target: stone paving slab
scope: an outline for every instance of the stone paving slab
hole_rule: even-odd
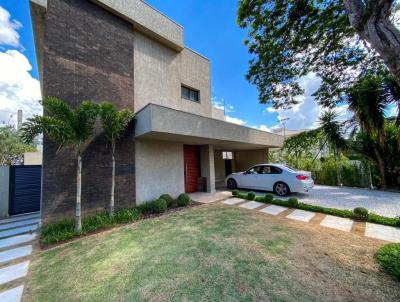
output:
[[[273,215],[277,215],[284,211],[288,209],[287,207],[279,206],[275,205],[271,205],[263,209],[259,210],[261,212]]]
[[[0,263],[4,263],[10,261],[23,257],[30,255],[32,252],[32,245],[27,245],[25,246],[19,247],[1,252],[0,253]]]
[[[34,225],[22,227],[17,228],[3,231],[0,232],[0,238],[3,238],[17,235],[25,233],[33,232],[33,231],[37,230],[38,226],[37,224]]]
[[[239,207],[247,209],[253,209],[263,206],[264,204],[259,202],[253,201],[249,201],[251,202],[247,202],[243,204],[239,205]]]
[[[379,239],[391,242],[400,243],[400,229],[395,227],[380,225],[366,222],[365,236],[367,237],[376,238],[374,239]]]
[[[6,283],[20,278],[26,276],[28,269],[29,265],[29,261],[26,261],[13,265],[8,266],[0,269],[0,285],[4,284]]]
[[[25,234],[9,238],[3,239],[0,240],[0,248],[5,248],[20,244],[25,243],[32,241],[36,238],[36,233],[31,233],[33,234]]]
[[[307,211],[297,209],[293,211],[293,212],[286,216],[287,218],[291,219],[305,222],[309,222],[315,215],[315,213]]]
[[[31,219],[38,218],[40,218],[40,214],[39,212],[35,212],[33,213],[20,215],[14,216],[9,217],[4,219],[0,219],[0,224],[2,224],[19,221]]]
[[[14,228],[22,226],[25,226],[39,223],[40,219],[38,218],[34,218],[36,219],[22,220],[14,222],[7,223],[5,224],[1,224],[0,227],[0,231],[3,230]]]
[[[21,301],[22,296],[24,287],[23,285],[17,287],[0,293],[0,301],[3,302],[17,302]]]
[[[228,199],[223,201],[224,204],[230,205],[234,205],[244,201],[243,199],[237,198],[230,198]]]
[[[326,215],[326,217],[321,221],[320,225],[323,226],[347,232],[350,232],[353,224],[353,222],[351,219],[334,216],[330,215]]]

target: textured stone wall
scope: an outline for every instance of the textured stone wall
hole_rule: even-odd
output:
[[[132,24],[88,1],[78,0],[48,0],[45,17],[42,85],[44,96],[56,96],[66,101],[73,107],[85,100],[99,102],[107,100],[119,107],[134,110],[134,88],[133,47],[134,41]],[[46,139],[44,143],[43,166],[43,215],[45,222],[53,221],[61,217],[73,216],[75,205],[76,183],[76,163],[73,150],[67,148],[56,154],[55,146]],[[111,183],[111,162],[110,148],[98,124],[96,132],[87,144],[83,157],[82,204],[84,214],[103,211],[109,200]],[[116,201],[116,208],[134,204],[135,198],[134,132],[132,128],[117,146]]]

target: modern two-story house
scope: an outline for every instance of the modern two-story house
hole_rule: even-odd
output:
[[[97,102],[110,101],[120,108],[129,108],[136,113],[136,122],[119,142],[117,148],[116,207],[132,206],[156,198],[164,192],[175,196],[183,192],[193,192],[201,190],[213,192],[229,172],[243,170],[254,164],[267,161],[268,148],[281,146],[284,137],[278,135],[226,122],[223,113],[211,105],[210,62],[207,58],[184,46],[182,27],[141,0],[30,0],[31,10],[42,92],[43,96],[56,96],[75,106],[84,100],[91,100]],[[74,208],[76,167],[72,151],[66,149],[56,154],[54,145],[45,138],[43,155],[42,213],[45,223],[73,214]],[[84,155],[82,205],[85,213],[102,211],[109,200],[111,181],[110,150],[99,126],[97,131],[86,147]]]

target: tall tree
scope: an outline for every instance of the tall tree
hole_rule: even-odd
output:
[[[371,141],[369,148],[374,154],[374,160],[377,164],[380,174],[382,187],[386,187],[387,183],[386,177],[387,171],[387,165],[384,154],[387,141],[385,135],[385,123],[385,110],[389,104],[399,104],[400,98],[396,95],[397,85],[389,78],[385,75],[366,74],[358,80],[358,81],[349,91],[346,101],[349,105],[349,109],[354,113],[354,120],[350,124],[351,126],[355,124],[359,126],[360,130],[369,136]],[[366,141],[361,134],[358,139]],[[376,137],[377,140],[371,139]]]
[[[22,162],[23,154],[26,152],[34,151],[37,149],[31,144],[27,144],[22,141],[19,131],[16,131],[15,128],[9,126],[0,127],[0,165],[9,165],[16,164]]]
[[[114,215],[115,191],[115,156],[116,142],[121,136],[124,132],[132,120],[134,116],[133,112],[128,109],[124,109],[118,112],[112,103],[105,102],[100,105],[100,116],[102,123],[103,129],[111,145],[112,157],[112,174],[111,195],[110,200],[109,211],[110,215]]]
[[[332,150],[335,156],[337,162],[340,164],[340,157],[341,151],[345,149],[347,145],[346,141],[343,134],[343,124],[338,121],[338,114],[334,110],[330,110],[325,112],[320,116],[319,125],[320,125],[319,129],[324,137],[326,141]],[[340,166],[337,172],[337,180],[339,185],[341,185],[341,181]]]
[[[77,182],[76,205],[76,219],[75,228],[79,233],[82,229],[81,218],[81,196],[82,162],[82,153],[84,144],[93,133],[95,121],[98,114],[98,105],[88,101],[84,101],[76,108],[72,109],[63,101],[54,97],[45,97],[42,102],[45,115],[43,116],[36,115],[23,124],[22,131],[22,137],[25,142],[30,142],[38,135],[43,133],[44,137],[49,139],[55,143],[58,147],[57,152],[61,149],[67,146],[72,146],[75,150],[77,162]]]
[[[297,103],[296,97],[304,92],[298,82],[299,78],[313,72],[322,79],[322,85],[315,94],[319,101],[325,106],[333,106],[357,79],[359,73],[366,69],[375,70],[385,69],[384,62],[396,81],[400,86],[400,32],[394,25],[391,18],[396,7],[396,1],[390,0],[278,0],[265,1],[261,0],[241,0],[239,3],[238,22],[241,27],[249,29],[248,38],[245,42],[253,56],[247,75],[248,80],[257,86],[261,103],[271,103],[277,108]]]

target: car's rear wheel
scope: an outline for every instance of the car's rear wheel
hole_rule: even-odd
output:
[[[286,183],[281,182],[277,182],[274,186],[274,193],[279,196],[285,196],[289,194],[290,192],[290,190]]]
[[[237,184],[235,180],[231,178],[230,177],[227,181],[227,185],[230,190],[238,189],[237,188]]]

